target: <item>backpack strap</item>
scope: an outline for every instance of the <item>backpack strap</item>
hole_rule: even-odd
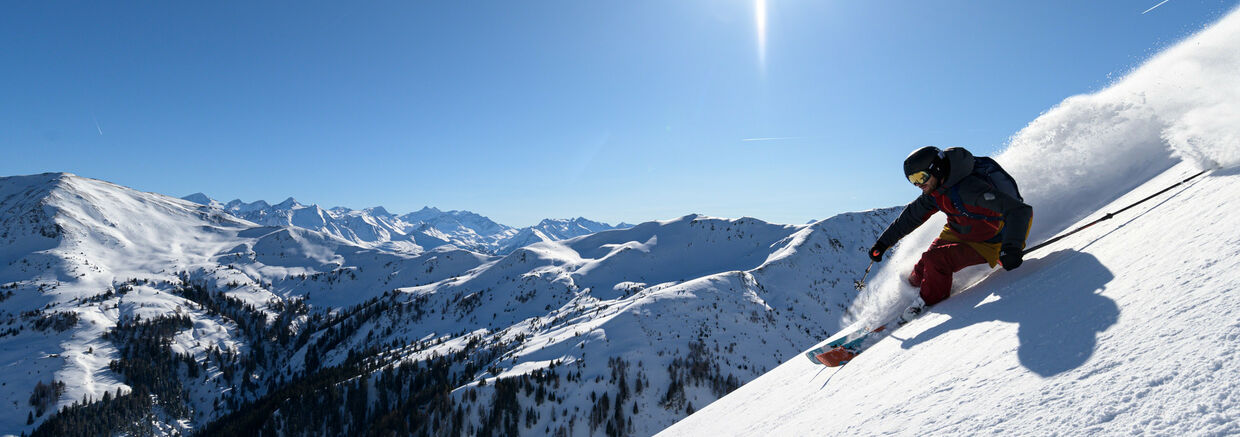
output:
[[[955,185],[949,191],[949,197],[955,209],[959,211],[959,214],[953,214],[943,211],[946,215],[953,216],[961,216],[973,219],[987,221],[1002,221],[1004,217],[998,216],[990,216],[973,213],[964,208],[964,204],[959,192],[959,185]],[[1001,223],[999,231],[994,237],[984,241],[984,243],[999,243],[1003,241],[1005,232],[1008,228]]]
[[[959,213],[955,214],[947,214],[945,210],[944,213],[950,216],[963,216],[971,219],[987,221],[1003,221],[1003,216],[991,216],[974,213],[967,210],[959,192],[959,183],[949,188],[949,197],[954,207]]]

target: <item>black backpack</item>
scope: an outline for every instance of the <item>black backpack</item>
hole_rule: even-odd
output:
[[[1017,184],[1013,177],[1009,174],[995,161],[991,158],[987,157],[975,157],[972,174],[979,177],[988,182],[998,191],[1024,202],[1023,198],[1019,193]]]
[[[1023,197],[1019,193],[1015,180],[995,161],[988,157],[975,157],[973,170],[971,174],[980,178],[990,184],[995,190],[1008,195],[1024,203]],[[949,188],[949,197],[959,214],[953,214],[979,220],[992,221],[998,221],[1004,219],[1001,217],[978,214],[971,212],[966,209],[959,193],[959,185]]]

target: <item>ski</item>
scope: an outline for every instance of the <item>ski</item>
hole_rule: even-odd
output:
[[[844,335],[837,334],[834,339],[829,341],[823,345],[805,352],[805,356],[812,362],[830,367],[843,365],[862,352],[873,341],[869,341],[874,335],[885,331],[886,325],[882,325],[877,328],[871,329],[867,326],[853,327],[841,331]]]
[[[830,337],[826,343],[822,345],[805,352],[804,355],[813,363],[830,367],[837,367],[846,364],[867,349],[889,335],[894,330],[906,323],[899,316],[892,320],[873,328],[861,322],[853,324]]]

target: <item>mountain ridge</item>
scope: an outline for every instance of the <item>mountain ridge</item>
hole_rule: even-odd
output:
[[[445,211],[429,206],[407,214],[397,215],[380,206],[356,210],[338,206],[326,210],[315,204],[304,205],[292,197],[274,205],[262,200],[247,203],[238,199],[223,203],[201,193],[196,193],[181,198],[209,207],[218,208],[243,219],[268,226],[293,226],[328,233],[357,244],[394,251],[417,252],[448,244],[462,248],[491,254],[502,255],[522,246],[538,242],[565,239],[610,229],[621,229],[630,225],[614,226],[580,217],[573,219],[544,219],[539,224],[523,228],[515,228],[497,223],[487,217],[468,211]]]
[[[411,394],[384,385],[386,371],[363,363],[376,363],[405,372],[447,359],[455,363],[454,380],[443,381],[447,405],[470,410],[469,420],[456,420],[450,410],[434,410],[435,417],[474,432],[494,425],[478,416],[495,412],[508,382],[540,377],[543,384],[562,384],[555,405],[570,409],[568,414],[524,396],[518,402],[537,413],[531,423],[544,430],[630,427],[627,418],[591,418],[603,392],[642,412],[633,432],[651,433],[683,416],[698,389],[715,397],[777,363],[778,356],[823,333],[844,316],[850,281],[843,278],[860,271],[859,255],[895,209],[843,215],[809,225],[776,225],[753,219],[725,219],[693,215],[516,248],[504,256],[478,254],[448,244],[414,254],[357,245],[329,233],[293,226],[267,226],[232,216],[217,208],[72,175],[39,178],[0,178],[0,220],[10,238],[23,237],[39,244],[6,247],[7,266],[0,270],[0,322],[13,328],[0,333],[10,347],[0,351],[0,365],[28,370],[7,378],[0,401],[32,406],[0,415],[0,432],[49,430],[94,417],[92,409],[106,409],[126,418],[135,393],[158,395],[139,402],[157,433],[184,432],[214,423],[226,427],[244,407],[332,372],[352,371],[374,391],[401,399]],[[698,360],[707,352],[733,364],[701,376],[661,370],[679,360]],[[338,416],[330,406],[305,405],[317,418],[264,417],[259,426],[295,427]],[[760,331],[766,346],[732,346],[724,352],[702,350],[703,345],[736,343]],[[351,391],[348,384],[314,385],[323,393]],[[138,333],[168,325],[167,337]],[[36,396],[40,386],[61,387],[65,391]],[[398,405],[377,406],[375,411],[404,411]]]

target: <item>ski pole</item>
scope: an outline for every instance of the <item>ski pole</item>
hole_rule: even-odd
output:
[[[854,281],[854,285],[857,290],[860,291],[864,288],[865,284],[865,280],[873,265],[875,261],[871,261],[871,262],[865,271],[861,280]]]
[[[1201,175],[1210,170],[1202,170],[1202,171],[1147,197],[1113,213],[1109,213],[1099,219],[1064,234],[1052,238],[1024,251],[1027,254],[1069,236],[1101,222],[1112,218],[1116,215],[1164,193]]]

